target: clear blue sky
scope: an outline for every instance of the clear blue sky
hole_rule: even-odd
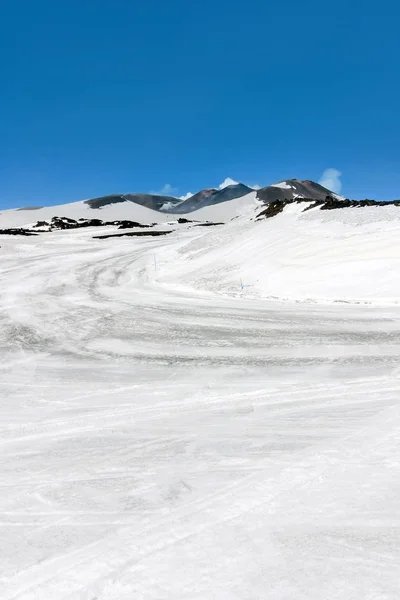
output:
[[[43,205],[72,201],[114,192],[157,191],[169,183],[178,195],[217,185],[228,176],[245,183],[263,185],[290,177],[318,180],[326,167],[342,171],[342,193],[349,197],[400,198],[400,129],[399,26],[400,10],[395,1],[251,0],[113,0],[3,0],[0,43],[0,206]]]

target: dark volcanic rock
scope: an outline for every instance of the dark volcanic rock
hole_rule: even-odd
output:
[[[204,227],[215,226],[224,225],[224,223],[220,222],[215,223],[213,222],[207,222],[203,223],[200,223],[192,226],[195,227]]]
[[[172,231],[148,231],[144,232],[129,232],[121,234],[111,234],[99,236],[94,236],[93,239],[105,239],[109,238],[132,237],[140,237],[151,236],[153,237],[166,235],[172,233]]]
[[[21,228],[12,228],[8,229],[0,229],[0,235],[10,235],[33,236],[37,236],[38,234],[39,233],[33,231]]]
[[[134,227],[141,228],[148,228],[152,226],[153,225],[144,225],[137,222],[127,220],[123,220],[121,221],[117,221],[112,224],[118,225],[118,228],[121,229],[136,228]]]
[[[64,217],[53,217],[50,222],[44,221],[38,221],[33,227],[49,227],[51,231],[58,230],[75,229],[91,227],[116,226],[120,229],[135,228],[148,228],[154,225],[144,225],[134,221],[124,220],[119,221],[119,220],[109,222],[98,219],[86,219],[80,218],[77,222],[76,220]]]
[[[80,226],[76,220],[67,218],[65,217],[53,217],[50,222],[49,225],[51,229],[61,230],[70,229],[74,229],[80,227]]]
[[[288,204],[298,203],[299,204],[303,203],[306,205],[303,212],[318,207],[322,210],[334,210],[346,208],[368,207],[373,206],[377,207],[388,206],[390,205],[400,207],[400,200],[378,202],[374,200],[352,200],[346,199],[340,200],[327,195],[324,200],[316,200],[312,198],[304,198],[277,200],[270,202],[264,210],[257,215],[256,220],[262,217],[267,218],[273,217],[283,211]]]
[[[48,227],[52,230],[61,230],[74,229],[88,227],[99,227],[104,225],[103,221],[99,219],[79,219],[79,221],[70,218],[64,217],[59,217],[57,216],[52,218],[50,222],[42,221],[38,221],[34,227]]]
[[[90,227],[100,227],[105,225],[105,224],[102,220],[98,219],[89,219],[83,222],[79,225],[77,226]]]
[[[289,203],[294,202],[293,200],[288,201],[280,200],[276,200],[274,201],[269,203],[267,207],[267,208],[257,215],[257,218],[263,217],[268,218],[275,216],[281,212],[282,212],[285,206]]]

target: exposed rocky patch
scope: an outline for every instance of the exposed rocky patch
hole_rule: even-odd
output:
[[[213,226],[224,225],[224,223],[220,222],[215,222],[217,223],[211,222],[206,222],[204,223],[199,223],[195,225],[192,226],[195,227],[206,227]]]
[[[170,231],[157,231],[135,232],[130,232],[119,234],[112,234],[97,236],[93,236],[93,239],[106,239],[110,238],[131,237],[150,237],[148,236],[154,237],[166,235],[172,233],[171,229]]]
[[[77,220],[71,218],[54,216],[50,221],[42,220],[37,222],[32,229],[22,228],[13,228],[0,230],[0,235],[13,235],[32,236],[55,231],[69,230],[93,227],[102,227],[113,226],[119,229],[135,229],[133,228],[148,229],[154,227],[158,223],[146,224],[142,224],[138,222],[127,220],[103,221],[100,219],[89,219],[81,218]],[[155,237],[165,235],[172,232],[172,230],[166,231],[153,231],[128,232],[123,234],[107,234],[100,236],[94,236],[94,239],[105,239],[111,237],[120,237],[127,236],[132,237],[151,236]],[[193,223],[194,228],[200,226],[204,227],[218,225],[223,225],[223,223],[206,222],[202,223],[181,217],[175,222],[178,224],[189,224]]]
[[[115,221],[111,223],[105,223],[105,225],[110,224],[115,225],[113,226],[117,225],[119,229],[138,228],[148,228],[152,227],[157,224],[156,223],[150,224],[152,225],[144,224],[140,224],[140,223],[128,220],[124,220],[120,221]]]
[[[8,229],[0,229],[0,235],[13,235],[18,236],[16,235],[27,236],[36,236],[39,234],[36,232],[28,229],[20,228],[12,228]]]
[[[383,206],[393,205],[394,206],[400,206],[400,200],[386,201],[379,202],[375,200],[371,200],[367,199],[363,200],[352,200],[346,199],[341,201],[331,197],[327,197],[325,202],[318,202],[314,203],[314,206],[321,206],[321,210],[330,210],[334,209],[350,207]]]
[[[263,217],[268,218],[273,217],[282,212],[286,205],[294,202],[294,200],[276,200],[269,203],[266,209],[265,209],[257,215],[256,219]]]
[[[107,221],[103,221],[100,219],[87,219],[81,218],[77,220],[65,217],[54,216],[50,221],[39,221],[33,226],[36,228],[46,228],[47,231],[64,230],[93,227],[116,226],[120,229],[135,228],[147,228],[155,225],[146,225],[133,221],[127,220]]]
[[[379,207],[392,205],[395,206],[400,206],[400,200],[378,202],[378,201],[366,199],[364,200],[353,200],[345,199],[341,200],[327,195],[324,200],[316,200],[312,198],[301,198],[270,201],[265,209],[257,215],[256,220],[262,217],[267,218],[271,218],[282,212],[287,205],[295,203],[301,204],[302,203],[307,204],[302,212],[318,207],[322,210],[333,210],[354,207],[361,207],[374,206]]]

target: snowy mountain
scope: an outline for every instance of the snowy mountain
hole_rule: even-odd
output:
[[[222,189],[209,188],[198,192],[189,198],[184,200],[175,197],[150,194],[122,194],[112,195],[91,199],[84,201],[92,208],[101,208],[108,205],[126,202],[132,202],[153,210],[165,212],[171,214],[186,214],[202,208],[241,197],[253,191],[250,187],[244,185],[239,183],[226,186]]]
[[[62,205],[46,207],[29,207],[21,209],[5,210],[0,213],[0,228],[26,226],[39,221],[46,221],[54,217],[65,217],[75,219],[83,218],[88,219],[101,219],[105,221],[129,219],[145,223],[164,222],[170,219],[170,215],[188,215],[194,219],[198,218],[196,212],[202,210],[202,219],[206,213],[209,220],[230,220],[238,215],[238,211],[243,204],[241,198],[255,198],[255,192],[248,186],[239,183],[225,186],[221,189],[210,188],[203,190],[184,200],[175,197],[152,194],[115,194]],[[340,198],[325,188],[313,182],[293,179],[257,190],[257,198],[259,203],[268,203],[278,199],[311,198],[317,200],[325,200],[327,195]],[[216,208],[221,204],[224,208]]]
[[[349,200],[332,192],[319,184],[308,180],[288,179],[255,191],[242,184],[230,184],[218,189],[208,188],[184,200],[172,197],[153,194],[132,194],[110,195],[62,205],[46,207],[31,207],[0,211],[0,229],[22,227],[53,227],[55,222],[61,218],[87,221],[98,220],[104,223],[116,221],[129,221],[146,225],[169,222],[181,217],[194,221],[228,222],[232,219],[242,216],[253,218],[259,214],[270,217],[282,212],[287,205],[294,202],[303,202],[303,210],[308,210],[317,206],[320,210],[328,210],[354,207],[398,205],[400,201],[382,202],[371,200]]]
[[[308,180],[300,181],[296,179],[290,179],[285,181],[279,182],[269,186],[259,189],[257,193],[258,198],[265,203],[272,202],[276,200],[283,200],[299,198],[308,198],[316,200],[325,200],[326,196],[330,196],[339,199],[345,199],[341,196],[339,196],[326,188],[317,183]]]
[[[238,184],[229,185],[219,190],[211,188],[199,192],[188,199],[175,206],[168,209],[168,212],[178,214],[190,213],[199,209],[240,198],[252,192],[252,188],[240,183]]]
[[[62,205],[38,208],[34,209],[13,209],[0,212],[0,228],[11,227],[31,226],[41,221],[46,221],[50,220],[54,217],[65,217],[77,220],[81,218],[88,219],[100,219],[106,221],[128,219],[147,224],[158,222],[164,222],[172,217],[166,214],[127,200],[118,200],[116,196],[109,202],[103,204],[96,199],[93,207],[89,201],[81,201]]]
[[[202,207],[195,211],[187,213],[173,213],[154,210],[138,203],[126,199],[122,200],[115,196],[111,197],[111,202],[103,202],[103,198],[93,201],[83,201],[55,206],[30,209],[11,209],[0,212],[0,229],[15,227],[30,227],[40,222],[48,221],[55,217],[64,217],[77,220],[82,219],[99,219],[103,221],[130,220],[144,224],[163,223],[185,216],[190,220],[209,221],[227,221],[247,212],[248,207],[252,208],[253,212],[263,204],[256,200],[256,193],[252,192],[243,196],[213,204],[208,206],[206,202],[198,204]]]

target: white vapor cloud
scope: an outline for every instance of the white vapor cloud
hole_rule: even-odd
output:
[[[163,195],[173,195],[177,190],[177,189],[172,187],[171,184],[167,183],[168,184],[165,184],[160,193]]]
[[[149,193],[156,195],[162,195],[173,196],[177,192],[177,188],[174,188],[171,184],[167,183],[160,189],[158,190],[153,190]]]
[[[190,199],[194,194],[193,194],[190,192],[189,192],[184,195],[179,197],[179,199],[183,201],[186,200]]]
[[[228,177],[220,184],[218,189],[222,190],[223,189],[227,187],[227,186],[234,185],[238,184],[238,182],[234,180],[229,177]]]
[[[323,186],[336,193],[340,193],[342,187],[342,183],[340,179],[342,173],[338,170],[334,168],[327,168],[323,173],[318,183]]]

